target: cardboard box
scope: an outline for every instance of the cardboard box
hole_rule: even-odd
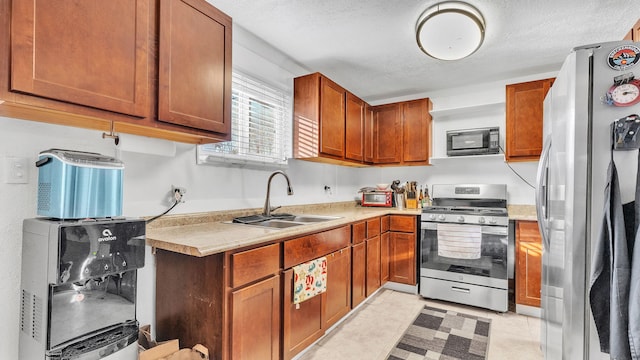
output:
[[[146,325],[141,327],[140,327],[138,340],[139,350],[138,360],[208,360],[209,356],[208,349],[200,344],[195,345],[192,349],[180,349],[179,344],[179,340],[175,339],[158,343],[151,338],[150,325]]]

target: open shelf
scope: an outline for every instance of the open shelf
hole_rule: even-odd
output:
[[[482,112],[493,112],[504,111],[505,107],[505,102],[496,102],[494,103],[489,103],[457,108],[434,110],[430,112],[433,118],[442,118],[449,117],[458,116],[466,114]]]
[[[478,155],[461,156],[439,157],[431,157],[429,161],[431,165],[435,165],[454,162],[459,162],[479,160],[506,161],[503,153],[498,154]]]

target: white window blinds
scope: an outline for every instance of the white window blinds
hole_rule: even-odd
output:
[[[231,141],[198,146],[198,162],[235,165],[251,165],[263,167],[281,167],[286,164],[291,152],[291,97],[283,91],[272,87],[235,71],[232,76],[232,137]]]

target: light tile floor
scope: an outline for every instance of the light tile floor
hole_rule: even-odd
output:
[[[384,359],[425,304],[443,309],[452,310],[491,319],[490,339],[488,356],[489,360],[513,359],[524,360],[542,359],[539,340],[540,336],[540,322],[539,318],[524,316],[511,312],[501,313],[479,308],[451,303],[424,299],[420,296],[383,288],[346,319],[335,327],[305,352],[298,356],[298,360],[338,360],[342,359],[357,360],[380,360]]]

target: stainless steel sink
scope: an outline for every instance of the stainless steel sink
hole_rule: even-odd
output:
[[[277,220],[273,219],[275,220],[267,220],[260,222],[249,224],[249,225],[265,227],[272,228],[276,228],[280,229],[292,227],[297,226],[304,225],[304,223],[295,222],[289,221]]]
[[[299,215],[287,214],[273,214],[269,217],[258,215],[248,216],[234,219],[232,222],[237,224],[253,226],[258,226],[268,228],[281,229],[314,223],[323,222],[338,219],[341,217],[304,214]]]
[[[321,222],[338,219],[341,217],[330,216],[310,215],[309,215],[298,215],[293,217],[290,221],[306,223],[312,223]]]

